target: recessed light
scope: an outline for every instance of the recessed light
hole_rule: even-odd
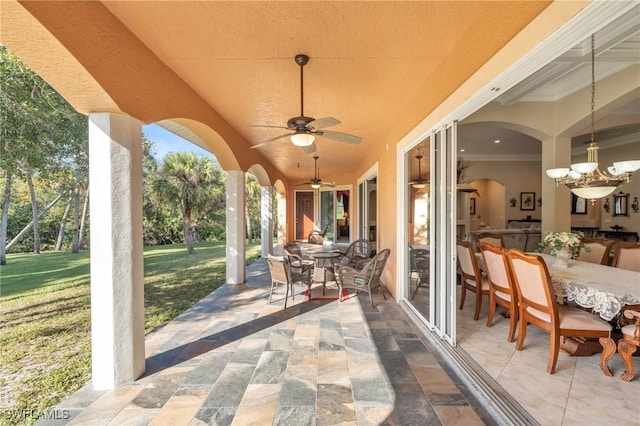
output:
[[[500,142],[500,140],[494,140],[495,145],[496,144],[499,144]]]
[[[460,152],[464,152],[465,151],[464,147],[463,149],[460,149]]]

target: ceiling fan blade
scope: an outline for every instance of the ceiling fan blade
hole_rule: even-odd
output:
[[[315,143],[312,143],[311,145],[303,147],[303,151],[307,154],[316,152],[316,147]]]
[[[331,187],[331,188],[335,187],[335,184],[326,182],[322,182],[321,185],[321,186],[326,187]]]
[[[295,185],[297,186],[304,186],[313,184],[313,182],[308,181],[310,182],[306,182],[299,184]]]
[[[290,134],[284,134],[262,141],[255,145],[251,146],[251,148],[257,148],[262,146],[266,144],[280,139],[286,137],[290,136]]]
[[[284,126],[265,125],[264,125],[249,125],[249,127],[267,128],[275,128],[284,129],[288,129],[288,127]]]
[[[344,133],[331,131],[319,131],[314,134],[338,141],[352,144],[356,144],[360,143],[362,139],[361,137]]]
[[[316,119],[308,123],[306,126],[309,130],[314,130],[321,129],[337,125],[342,123],[340,121],[332,117],[321,117],[323,118]]]

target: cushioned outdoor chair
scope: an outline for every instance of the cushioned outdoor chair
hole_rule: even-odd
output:
[[[284,245],[284,250],[285,254],[288,258],[291,268],[294,273],[304,273],[308,274],[310,280],[311,275],[313,271],[315,262],[312,258],[305,257],[302,252],[302,250],[298,244],[294,243],[289,243]]]
[[[430,265],[429,252],[427,249],[417,248],[413,248],[411,244],[409,244],[409,257],[410,261],[409,278],[409,283],[412,283],[415,276],[417,280],[416,287],[411,297],[413,299],[421,287],[428,287],[429,281]]]
[[[300,282],[306,285],[310,296],[310,289],[311,283],[309,274],[305,273],[296,273],[292,272],[287,256],[281,258],[268,255],[266,259],[268,264],[271,280],[271,285],[269,297],[269,303],[272,304],[273,293],[278,284],[285,284],[285,296],[283,305],[283,309],[286,309],[288,299],[290,294],[293,301],[295,295],[294,288],[294,284]]]
[[[366,239],[359,239],[351,243],[340,259],[340,264],[358,269],[362,268],[370,259],[372,251],[372,243]]]
[[[339,277],[338,281],[339,287],[339,300],[342,301],[343,297],[343,289],[353,289],[357,292],[361,290],[367,292],[369,296],[372,308],[374,307],[372,293],[375,288],[378,288],[386,301],[386,296],[384,292],[384,287],[380,281],[380,277],[385,266],[390,253],[390,249],[384,249],[378,253],[366,263],[362,269],[358,269],[348,266],[340,266],[338,271]]]

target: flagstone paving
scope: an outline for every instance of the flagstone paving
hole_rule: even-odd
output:
[[[114,391],[94,391],[90,383],[57,407],[58,413],[65,412],[66,419],[40,419],[38,425],[319,425],[479,425],[496,423],[417,330],[404,312],[390,296],[374,295],[375,307],[371,309],[367,293],[361,293],[342,302],[330,299],[305,301],[301,293],[282,310],[284,288],[277,289],[273,302],[269,305],[269,272],[263,258],[247,268],[247,284],[221,286],[180,316],[146,338],[146,374],[134,383]],[[329,284],[326,296],[337,295],[337,290]]]

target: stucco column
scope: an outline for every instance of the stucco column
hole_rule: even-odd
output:
[[[282,246],[288,242],[287,233],[286,198],[285,194],[277,193],[277,216],[278,220],[277,239],[277,243]]]
[[[239,284],[245,281],[245,201],[245,173],[241,171],[227,171],[226,190],[226,282],[229,284]]]
[[[570,231],[571,225],[571,194],[569,189],[564,185],[556,186],[554,179],[549,178],[545,171],[549,169],[563,167],[569,167],[571,160],[571,142],[570,138],[561,138],[558,137],[542,140],[542,224],[543,235],[548,232],[555,231]]]
[[[144,279],[142,221],[142,143],[140,122],[128,116],[109,113],[92,113],[89,118],[89,141],[91,236],[90,264],[91,284],[92,381],[95,389],[114,389],[133,382],[145,372],[144,300],[143,293]]]
[[[267,255],[272,254],[273,246],[273,231],[274,227],[273,212],[273,198],[274,186],[263,186],[261,189],[261,253],[262,257],[267,257]]]

